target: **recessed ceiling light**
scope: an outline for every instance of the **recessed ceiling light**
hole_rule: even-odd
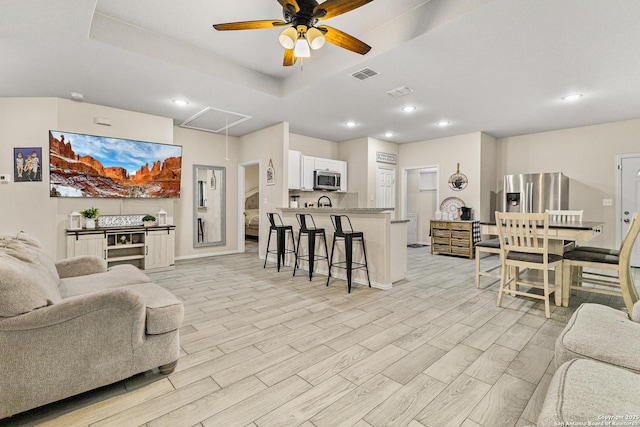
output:
[[[70,95],[72,100],[80,102],[84,101],[84,96],[82,93],[76,92],[71,92],[71,94]]]
[[[353,121],[349,121],[344,124],[348,127],[355,127],[357,124],[357,122]]]
[[[388,138],[389,138],[394,136],[394,133],[389,131],[385,133],[384,136]]]
[[[174,99],[173,102],[174,103],[179,106],[185,106],[189,104],[189,102],[185,100],[181,99]]]
[[[437,121],[436,125],[441,127],[445,127],[451,124],[449,123],[451,122],[444,120],[442,120],[438,122]]]
[[[406,107],[402,107],[402,111],[408,113],[412,112],[416,110],[416,107],[414,106],[404,106]]]
[[[583,95],[581,94],[570,94],[563,97],[562,96],[562,100],[567,101],[575,101],[580,99]]]

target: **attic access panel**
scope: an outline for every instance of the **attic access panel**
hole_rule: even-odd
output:
[[[218,133],[252,118],[251,116],[224,110],[207,107],[184,121],[178,125],[180,127],[203,131],[215,133]]]

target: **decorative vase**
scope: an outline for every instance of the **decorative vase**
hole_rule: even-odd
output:
[[[85,224],[85,228],[90,229],[95,229],[96,227],[96,222],[94,218],[87,218]]]
[[[155,225],[155,221],[143,221],[143,225],[146,227],[150,227]]]

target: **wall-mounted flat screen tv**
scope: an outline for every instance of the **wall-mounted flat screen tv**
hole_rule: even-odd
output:
[[[180,192],[182,155],[182,146],[122,139],[50,130],[49,135],[50,161],[50,197],[89,197],[112,198],[180,198]]]

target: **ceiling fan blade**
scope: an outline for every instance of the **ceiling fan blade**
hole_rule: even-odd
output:
[[[284,9],[287,9],[289,5],[290,6],[293,7],[293,12],[297,13],[300,9],[298,4],[296,0],[278,0],[278,1]]]
[[[288,25],[290,25],[281,20],[259,20],[255,21],[234,22],[230,23],[214,24],[213,26],[216,30],[220,31],[237,30],[245,30],[262,29],[278,27]]]
[[[316,28],[324,32],[324,36],[327,41],[342,48],[364,55],[370,51],[371,47],[358,39],[348,34],[329,26],[323,25]]]
[[[297,59],[294,55],[294,49],[285,49],[283,62],[283,66],[293,66],[295,63]]]
[[[313,16],[321,20],[328,19],[353,10],[373,1],[374,0],[327,0],[314,8]]]

